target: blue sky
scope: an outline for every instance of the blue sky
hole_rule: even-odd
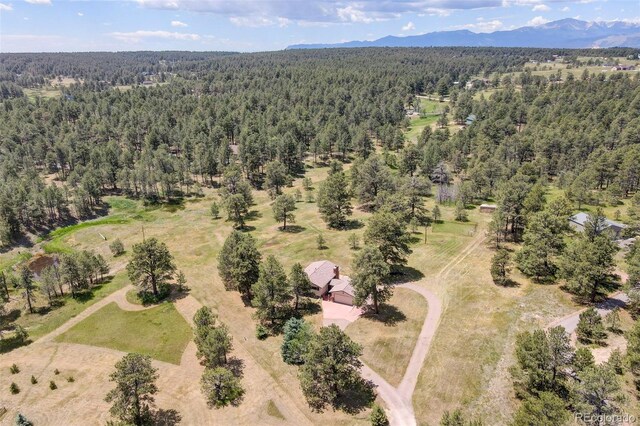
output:
[[[376,39],[388,35],[411,35],[443,30],[466,29],[476,32],[504,30],[570,17],[591,21],[625,20],[640,23],[640,0],[359,0],[115,0],[94,1],[82,0],[0,0],[0,52],[83,51],[152,50],[201,50],[252,51],[279,50],[296,43],[328,43],[352,40]]]

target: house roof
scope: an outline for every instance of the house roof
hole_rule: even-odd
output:
[[[584,226],[589,219],[590,215],[584,212],[579,212],[570,218],[570,222],[571,221],[579,225]],[[622,229],[626,227],[626,225],[621,223],[610,220],[605,218],[606,227],[613,227]]]
[[[335,264],[327,260],[320,260],[322,261],[317,261],[310,264],[305,268],[305,272],[308,276],[310,280],[316,287],[321,288],[323,287],[333,279],[335,278],[334,268],[337,266]]]
[[[340,279],[332,279],[330,283],[332,287],[329,293],[341,292],[345,292],[351,296],[355,296],[355,292],[352,286],[350,277],[342,275]]]

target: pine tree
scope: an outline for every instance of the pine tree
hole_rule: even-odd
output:
[[[203,374],[201,380],[201,385],[202,391],[205,396],[207,403],[210,407],[220,408],[230,405],[238,405],[244,394],[244,390],[241,385],[239,379],[228,369],[220,367],[214,368],[207,368]]]
[[[319,187],[317,199],[318,208],[323,219],[330,228],[341,228],[345,226],[347,221],[347,217],[352,214],[352,207],[350,201],[350,197],[347,180],[343,172],[338,172],[330,175]]]
[[[172,279],[176,269],[172,256],[165,243],[160,242],[155,238],[151,238],[140,243],[136,244],[132,247],[132,256],[127,268],[127,272],[130,280],[143,291],[147,292],[150,290],[156,299],[160,296],[160,291],[162,286],[166,285],[168,281]]]
[[[260,267],[259,277],[256,283],[252,287],[252,293],[253,295],[252,304],[256,309],[256,316],[261,322],[269,321],[273,327],[277,320],[283,319],[287,314],[289,310],[289,302],[292,296],[284,269],[274,256],[269,256]]]
[[[389,268],[380,250],[374,247],[367,246],[360,252],[356,256],[354,260],[354,276],[351,283],[355,292],[354,304],[359,307],[365,305],[370,298],[373,303],[373,310],[377,315],[379,312],[379,304],[386,302],[392,295],[393,284],[389,282]]]
[[[300,263],[295,263],[292,267],[289,276],[289,286],[291,289],[294,296],[294,309],[298,310],[299,303],[299,299],[302,297],[308,296],[311,290],[311,282],[306,274],[303,269]]]
[[[377,247],[387,263],[393,266],[406,264],[408,255],[413,253],[409,246],[410,242],[410,236],[406,229],[406,223],[402,222],[395,214],[385,211],[381,211],[374,214],[369,221],[369,223],[364,235],[365,244]]]
[[[491,273],[494,283],[501,285],[505,285],[508,281],[509,274],[511,269],[511,261],[509,252],[503,249],[499,249],[495,254],[492,259],[491,266]]]
[[[295,223],[295,216],[293,212],[296,208],[296,203],[295,199],[291,196],[286,194],[278,195],[273,204],[273,210],[275,221],[283,221],[283,230],[286,230],[287,225],[287,221],[291,223]]]
[[[295,318],[290,318],[285,324],[283,331],[283,342],[281,348],[282,359],[285,363],[297,365],[304,363],[304,358],[308,350],[309,345],[313,336],[313,330],[310,324],[303,319]]]
[[[247,299],[251,299],[251,287],[258,279],[261,256],[256,247],[255,239],[251,236],[238,231],[233,231],[226,239],[220,252],[218,258],[218,271],[223,281],[225,288],[237,290]]]

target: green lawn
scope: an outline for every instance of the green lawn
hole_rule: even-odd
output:
[[[411,141],[417,141],[418,136],[419,136],[424,128],[433,124],[437,122],[438,118],[438,115],[431,115],[424,117],[416,118],[411,120],[410,125],[405,134],[406,138]]]
[[[27,329],[31,340],[36,340],[54,330],[95,303],[117,290],[127,285],[129,282],[125,274],[119,274],[112,279],[99,286],[95,287],[91,292],[87,292],[74,299],[69,294],[64,298],[63,305],[45,313],[36,313],[32,314],[23,312],[17,323]],[[43,295],[36,300],[38,307],[46,305],[46,298]]]
[[[184,349],[192,336],[191,328],[171,303],[165,303],[147,310],[139,311],[123,311],[114,303],[110,303],[57,338],[58,342],[76,343],[104,347],[119,350],[125,352],[134,352],[148,355],[155,359],[179,365]]]

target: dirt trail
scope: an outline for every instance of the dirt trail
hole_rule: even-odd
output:
[[[362,373],[363,377],[371,381],[376,385],[379,396],[385,401],[390,422],[392,426],[411,426],[417,424],[412,403],[412,398],[419,375],[438,327],[443,308],[441,300],[435,294],[418,283],[401,284],[398,287],[412,290],[424,297],[428,304],[428,311],[408,365],[402,380],[397,388],[391,385],[368,366],[363,364]],[[485,239],[484,234],[479,234],[453,259],[439,271],[435,278],[436,285],[444,285],[451,270],[460,263],[476,249]]]

